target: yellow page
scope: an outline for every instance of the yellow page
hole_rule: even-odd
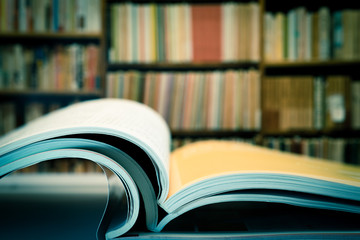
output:
[[[213,141],[203,141],[190,144],[176,150],[171,154],[170,161],[170,186],[168,198],[178,191],[195,182],[211,177],[237,173],[266,173],[289,174],[314,178],[348,184],[360,187],[360,167],[331,162],[328,160],[317,159],[278,151],[243,143],[231,141]]]

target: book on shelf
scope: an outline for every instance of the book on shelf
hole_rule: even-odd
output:
[[[350,90],[351,84],[351,78],[348,76],[338,76],[328,76],[326,80],[326,87],[325,91],[326,101],[326,109],[325,126],[329,128],[341,127],[350,126],[350,107],[352,99],[351,98],[351,94]]]
[[[360,11],[357,9],[350,9],[346,8],[332,11],[328,6],[323,6],[316,10],[309,10],[304,6],[300,6],[284,12],[266,12],[264,16],[265,21],[264,26],[264,43],[265,60],[281,61],[285,60],[296,61],[323,60],[337,59],[338,60],[355,60],[360,58],[360,54],[358,45],[359,39],[359,35],[358,26],[360,21],[359,18]]]
[[[15,129],[17,125],[16,112],[16,104],[12,102],[4,102],[0,104],[0,135],[3,135],[8,132]]]
[[[263,104],[263,109],[264,118],[267,119],[263,127],[267,130],[278,130],[282,131],[300,129],[314,129],[318,130],[327,129],[338,129],[357,128],[357,115],[359,110],[355,109],[357,105],[357,94],[352,88],[357,88],[358,83],[355,78],[352,80],[350,76],[344,75],[312,76],[268,76],[263,81],[264,85]]]
[[[351,105],[352,127],[355,129],[360,129],[360,81],[353,81],[351,85]]]
[[[331,28],[331,20],[330,9],[327,7],[321,7],[319,10],[318,17],[319,23],[318,21],[319,27],[318,25],[319,33],[319,42],[314,44],[319,44],[319,51],[318,55],[320,60],[327,60],[330,58],[331,50],[331,42],[330,44],[331,38],[330,34]]]
[[[84,45],[78,44],[56,45],[53,48],[48,46],[37,46],[31,47],[19,44],[12,44],[0,46],[0,89],[17,90],[35,89],[40,90],[70,90],[74,91],[79,90],[84,90],[93,91],[99,88],[100,84],[99,61],[99,47],[94,44],[88,44]]]
[[[331,161],[347,163],[358,165],[360,164],[360,153],[359,149],[360,145],[360,138],[353,138],[331,137],[326,136],[320,137],[303,137],[295,136],[293,137],[265,137],[262,142],[261,145],[272,149],[276,149],[281,151],[294,153],[318,158],[327,159]]]
[[[261,126],[260,91],[260,78],[259,71],[254,69],[247,70],[232,70],[200,72],[193,71],[181,72],[172,72],[168,71],[163,73],[148,71],[150,72],[124,71],[112,72],[107,74],[107,97],[123,98],[130,99],[142,102],[156,110],[161,114],[169,125],[171,129],[194,129],[199,130],[208,129],[212,130],[216,129],[239,130],[237,129],[250,130],[259,130]]]
[[[220,60],[221,55],[220,49],[221,43],[220,25],[221,23],[221,7],[217,3],[216,4],[204,6],[200,5],[195,5],[191,8],[192,22],[193,22],[192,29],[192,41],[194,49],[193,54],[193,62],[201,62],[208,61],[212,62]],[[204,41],[204,39],[208,39],[208,41]]]
[[[314,128],[317,129],[321,130],[324,126],[325,122],[325,81],[324,77],[322,77],[318,76],[314,78],[313,83],[313,92],[314,110],[313,115],[314,113]]]
[[[12,33],[16,32],[21,33],[37,33],[52,32],[56,33],[71,32],[84,32],[99,33],[101,29],[101,0],[47,0],[21,0],[17,1],[9,0],[2,0],[0,3],[0,33]]]
[[[139,218],[143,217],[149,230],[159,232],[171,221],[188,212],[207,205],[230,202],[262,202],[294,205],[298,207],[330,210],[360,214],[360,169],[354,166],[292,155],[239,142],[210,140],[187,145],[170,153],[170,133],[167,125],[160,115],[145,105],[134,101],[117,99],[101,99],[78,103],[59,110],[33,121],[0,139],[0,176],[4,176],[16,170],[44,161],[69,157],[89,160],[101,165],[109,179],[109,194],[107,207],[98,231],[98,239],[110,239],[118,237],[130,231]],[[144,210],[145,216],[139,214],[140,208]]]
[[[259,46],[260,41],[259,34],[259,4],[254,2],[246,3],[203,3],[199,4],[179,3],[114,3],[110,4],[110,34],[109,61],[115,63],[134,63],[167,62],[181,63],[186,62],[220,62],[249,61],[258,62],[260,57]]]

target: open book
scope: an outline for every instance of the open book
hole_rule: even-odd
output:
[[[133,101],[116,99],[100,99],[75,104],[48,114],[12,132],[0,139],[0,176],[4,176],[16,170],[47,160],[66,158],[77,158],[90,160],[100,165],[108,177],[109,192],[108,203],[98,230],[98,239],[112,239],[128,232],[138,220],[140,208],[144,209],[146,226],[151,231],[159,232],[171,221],[181,215],[201,206],[219,203],[245,201],[282,203],[310,208],[326,209],[360,214],[360,168],[352,166],[283,153],[239,142],[210,140],[189,144],[170,153],[170,132],[166,123],[155,111],[144,105]]]

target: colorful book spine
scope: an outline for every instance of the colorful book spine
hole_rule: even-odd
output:
[[[114,62],[134,63],[141,62],[194,62],[247,61],[258,61],[260,57],[259,50],[259,4],[253,3],[222,3],[200,4],[178,3],[159,4],[147,3],[113,3],[110,7],[111,42],[109,52],[109,61]]]
[[[0,83],[1,89],[6,89],[10,90],[19,89],[60,90],[83,90],[92,91],[98,89],[99,67],[99,50],[98,46],[92,44],[88,45],[70,44],[72,45],[58,45],[53,48],[47,47],[43,47],[31,48],[22,46],[23,45],[5,45],[0,48],[1,61],[0,62]]]
[[[142,102],[158,111],[165,119],[173,129],[185,129],[189,130],[202,129],[236,129],[259,130],[261,126],[260,89],[260,78],[257,70],[249,69],[251,70],[234,70],[207,72],[167,72],[163,73],[149,72],[144,73],[131,71],[123,71],[108,73],[107,78],[107,87],[108,85],[107,97],[114,97],[131,99]],[[143,93],[139,95],[139,89],[143,89]]]

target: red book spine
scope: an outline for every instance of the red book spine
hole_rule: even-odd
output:
[[[194,62],[213,62],[220,61],[221,57],[221,4],[210,4],[206,5],[192,5],[192,20],[193,54],[193,58]]]

